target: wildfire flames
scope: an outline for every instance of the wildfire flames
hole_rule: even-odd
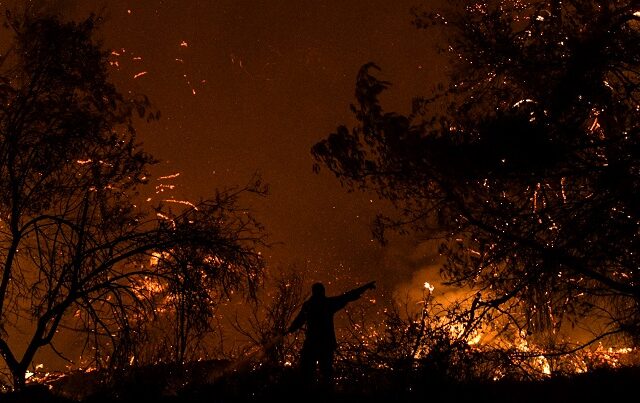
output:
[[[600,343],[591,348],[576,351],[569,354],[557,355],[553,352],[548,352],[534,341],[526,332],[518,332],[514,339],[494,335],[495,331],[489,326],[468,331],[467,324],[461,321],[452,321],[450,316],[444,315],[442,311],[436,314],[429,310],[438,304],[433,297],[436,288],[431,282],[423,282],[422,287],[424,299],[418,302],[422,312],[410,325],[420,329],[423,334],[417,336],[426,342],[415,350],[413,358],[417,360],[430,360],[435,344],[430,344],[426,337],[434,337],[433,329],[440,329],[449,341],[462,341],[468,348],[468,354],[482,354],[499,349],[525,369],[528,377],[538,379],[549,377],[555,373],[572,374],[584,373],[597,368],[617,368],[637,360],[638,352],[635,348],[606,346]],[[73,370],[70,366],[67,371],[53,371],[45,369],[43,364],[38,364],[27,373],[27,383],[51,385],[59,384],[69,377],[80,373],[91,374],[97,370],[95,365]],[[368,324],[352,324],[352,331],[358,334],[360,345],[370,350],[375,349],[379,344],[385,332],[379,326],[373,325],[373,320]],[[154,279],[144,279],[139,285],[138,292],[148,297],[155,294],[163,294],[165,286]],[[492,380],[497,381],[509,375],[509,367],[497,366],[493,371]],[[295,356],[290,353],[285,356],[282,363],[283,367],[292,367],[296,361]],[[150,264],[155,265],[164,257],[157,253],[150,257]],[[238,362],[245,364],[256,355],[256,348],[250,356],[240,357]],[[390,369],[389,364],[382,362],[375,365],[379,369]],[[348,361],[362,358],[354,354],[346,357]],[[388,327],[389,323],[379,316],[376,320]],[[383,315],[387,309],[377,310],[377,316]],[[128,365],[135,365],[133,356]],[[370,302],[369,306],[375,306],[377,302]],[[280,343],[283,339],[277,337],[276,341]],[[275,343],[272,339],[270,347]],[[200,360],[207,359],[201,356]]]

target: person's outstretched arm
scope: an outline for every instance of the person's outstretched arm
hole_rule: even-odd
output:
[[[375,281],[372,281],[362,286],[349,291],[341,295],[334,298],[336,303],[335,310],[341,309],[348,303],[356,300],[360,298],[364,292],[370,289],[376,289]]]

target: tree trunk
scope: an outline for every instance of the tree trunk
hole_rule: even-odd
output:
[[[13,380],[13,387],[14,391],[20,391],[24,390],[26,383],[26,368],[22,368],[22,366],[14,368],[10,368]]]

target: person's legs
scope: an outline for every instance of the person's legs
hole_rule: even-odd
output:
[[[322,382],[323,387],[327,390],[332,390],[333,386],[333,366],[334,350],[328,350],[321,353],[318,358],[320,371],[321,372]]]
[[[314,382],[316,367],[316,360],[317,362],[316,354],[314,350],[310,348],[303,348],[301,352],[300,367],[300,371],[302,379],[302,383],[306,385],[310,385]]]

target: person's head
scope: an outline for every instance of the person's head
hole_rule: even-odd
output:
[[[312,284],[312,296],[319,297],[324,297],[325,295],[325,288],[323,284],[319,282]]]

